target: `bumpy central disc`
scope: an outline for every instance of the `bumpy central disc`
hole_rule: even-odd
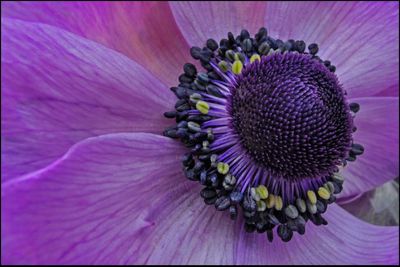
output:
[[[317,225],[324,225],[328,223],[323,217],[328,205],[336,201],[336,195],[342,191],[344,179],[340,172],[349,163],[365,152],[363,146],[353,142],[352,133],[358,129],[353,125],[353,118],[360,109],[359,103],[347,103],[346,94],[335,75],[336,67],[328,60],[324,60],[317,56],[319,48],[315,42],[306,46],[305,41],[289,39],[285,42],[269,36],[266,28],[262,27],[253,38],[245,28],[236,38],[230,31],[219,43],[212,39],[207,40],[204,47],[191,47],[190,53],[194,59],[199,60],[204,70],[198,73],[194,64],[186,63],[183,67],[183,73],[178,77],[179,85],[170,89],[178,98],[175,104],[175,109],[164,113],[165,118],[175,118],[176,124],[165,129],[164,135],[181,141],[189,149],[182,158],[183,171],[189,180],[198,181],[204,186],[200,193],[206,205],[214,205],[218,211],[228,210],[232,220],[241,214],[244,219],[244,229],[248,232],[267,233],[268,240],[272,242],[274,230],[284,243],[292,239],[293,233],[304,234],[306,222],[310,221]]]
[[[275,54],[265,57],[246,68],[238,78],[237,85],[232,89],[231,104],[232,125],[241,138],[242,144],[254,160],[269,171],[272,175],[289,180],[320,177],[329,173],[335,165],[339,164],[338,159],[344,158],[351,145],[351,134],[352,122],[344,96],[344,91],[338,83],[336,76],[320,63],[307,55],[289,53],[285,54]]]

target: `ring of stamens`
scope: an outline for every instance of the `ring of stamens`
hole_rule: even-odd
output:
[[[360,108],[357,103],[347,103],[345,99],[346,92],[341,88],[334,73],[336,69],[329,61],[317,57],[318,45],[310,44],[306,53],[306,42],[291,40],[285,42],[268,36],[266,28],[261,28],[253,39],[245,29],[235,38],[232,33],[218,43],[212,39],[207,40],[205,48],[192,47],[190,51],[193,58],[199,61],[206,72],[198,73],[194,64],[186,63],[183,68],[184,73],[179,76],[179,86],[170,88],[178,98],[174,110],[163,114],[168,118],[175,118],[177,124],[166,129],[164,135],[173,138],[178,138],[191,150],[182,157],[183,169],[188,180],[198,181],[206,187],[199,193],[206,204],[215,206],[216,210],[229,210],[231,218],[235,219],[242,208],[246,232],[266,232],[269,240],[273,239],[273,228],[285,243],[292,238],[294,232],[305,234],[305,224],[309,220],[317,225],[328,224],[322,216],[329,204],[335,202],[335,195],[341,192],[344,179],[339,172],[347,163],[363,153],[363,146],[353,143],[351,133],[357,129],[353,124],[353,117]],[[270,68],[276,63],[279,68]]]

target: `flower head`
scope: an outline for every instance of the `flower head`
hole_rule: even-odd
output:
[[[304,263],[398,263],[398,228],[373,226],[354,217],[337,204],[373,188],[398,175],[398,3],[238,3],[234,2],[210,3],[47,3],[2,3],[2,244],[2,263],[231,263],[235,264]],[[251,216],[236,216],[242,213],[230,202],[238,200],[247,212],[276,210],[277,228],[265,228],[267,234],[249,234]],[[302,209],[305,203],[308,214],[317,207],[314,218],[309,216],[319,227],[309,223],[303,232]],[[201,198],[220,209],[228,209],[235,221],[230,221],[228,214],[203,205]],[[183,172],[189,179],[204,181],[205,189],[183,178]],[[161,135],[164,130],[164,135],[180,138],[192,151],[176,141]],[[264,37],[289,41],[281,43],[265,43]],[[161,113],[174,109],[164,115],[177,119],[174,127]],[[206,46],[215,56],[206,56],[200,46]],[[282,238],[269,242],[271,230]],[[293,220],[299,235],[290,234]],[[204,173],[205,167],[215,169],[215,175]],[[336,166],[351,161],[340,173]],[[239,46],[231,37],[239,33]],[[200,60],[200,64],[190,60],[191,56]],[[220,191],[229,193],[229,201],[223,195]]]

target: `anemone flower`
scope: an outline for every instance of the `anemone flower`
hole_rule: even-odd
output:
[[[188,264],[344,264],[395,264],[399,262],[399,228],[376,226],[360,220],[343,209],[339,205],[398,176],[398,3],[380,2],[291,2],[188,2],[87,2],[27,3],[2,2],[2,263],[7,264]]]

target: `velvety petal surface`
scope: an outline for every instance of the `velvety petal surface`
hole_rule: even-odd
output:
[[[173,14],[178,25],[183,35],[190,45],[195,46],[204,46],[205,42],[210,38],[214,38],[219,43],[220,38],[227,38],[227,34],[230,30],[235,36],[243,29],[247,29],[252,34],[257,32],[259,28],[263,26],[265,13],[265,2],[237,1],[220,1],[216,2],[208,1],[196,1],[188,2],[178,1],[169,3]]]
[[[391,87],[398,87],[399,57],[399,35],[398,31],[399,23],[399,5],[395,2],[330,2],[315,1],[311,2],[276,2],[267,4],[265,22],[272,35],[284,40],[291,39],[303,39],[308,44],[314,42],[318,43],[320,48],[318,53],[321,58],[330,60],[337,68],[336,72],[348,93],[349,97],[355,97],[370,96]],[[389,91],[391,95],[398,96],[398,91]]]
[[[295,236],[291,243],[283,243],[276,238],[273,243],[268,243],[265,235],[248,234],[244,232],[240,221],[232,222],[227,213],[215,211],[214,207],[205,207],[199,195],[200,186],[186,180],[181,173],[179,155],[185,150],[176,142],[161,136],[146,134],[112,134],[88,139],[74,146],[64,157],[45,169],[7,183],[2,189],[2,263],[109,264],[149,264],[247,264],[294,263],[301,264],[347,263],[351,264],[372,263],[398,263],[398,228],[372,226],[357,219],[336,205],[330,206],[325,217],[331,223],[326,227],[318,227],[308,224],[305,236]]]
[[[155,134],[115,134],[90,138],[72,147],[65,156],[45,169],[11,181],[2,187],[2,263],[59,263],[82,264],[109,263],[122,264],[132,263],[207,262],[232,263],[233,244],[224,244],[226,236],[233,236],[232,222],[227,221],[226,227],[221,225],[222,213],[209,216],[199,195],[200,187],[186,180],[182,174],[180,158],[184,151],[180,144],[168,138]],[[202,245],[212,239],[214,244]],[[216,232],[221,232],[220,236],[211,236]]]
[[[356,114],[354,122],[357,130],[353,135],[354,142],[364,146],[364,153],[353,162],[349,162],[343,173],[345,178],[344,189],[340,196],[344,198],[354,196],[363,193],[381,185],[390,180],[396,178],[399,174],[399,101],[397,97],[370,97],[368,98],[360,98],[350,99],[350,102],[357,102],[361,106],[360,111]]]
[[[177,78],[182,72],[182,66],[190,57],[188,45],[177,27],[167,2],[95,2],[85,2],[81,1],[73,2],[2,2],[2,17],[14,18],[34,22],[40,22],[59,27],[100,43],[122,53],[140,63],[170,87],[177,82]]]
[[[237,264],[318,264],[349,264],[353,265],[366,264],[399,264],[399,231],[397,226],[391,227],[386,227],[374,226],[358,219],[337,205],[332,203],[323,217],[328,221],[328,226],[316,226],[309,222],[306,226],[306,232],[304,236],[296,234],[290,242],[286,243],[281,242],[276,236],[274,240],[271,244],[267,242],[265,235],[249,235],[242,231],[238,242],[237,253]]]
[[[139,65],[123,55],[96,43],[55,27],[12,19],[2,19],[2,26],[1,85],[2,105],[2,179],[4,180],[42,168],[64,154],[71,145],[85,138],[105,133],[137,131],[161,133],[164,127],[169,125],[168,120],[163,117],[162,113],[170,109],[174,102],[174,95],[170,92],[166,94],[159,94],[163,90],[169,91],[163,83]]]
[[[254,35],[260,27],[266,26],[271,36],[285,41],[289,39],[303,39],[308,44],[315,42],[320,45],[319,54],[321,58],[330,60],[337,68],[336,73],[351,97],[371,96],[382,92],[386,96],[398,96],[398,90],[391,90],[387,88],[398,88],[399,37],[398,32],[399,22],[399,4],[394,2],[332,2],[312,1],[304,2],[274,2],[178,2],[170,3],[176,21],[187,41],[192,45],[201,46],[209,37],[218,38],[226,37],[228,30],[238,35],[241,29],[246,28]]]

